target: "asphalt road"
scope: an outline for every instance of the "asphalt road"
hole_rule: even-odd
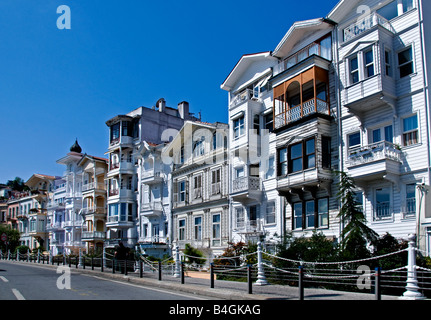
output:
[[[70,269],[70,278],[66,269],[60,269],[58,274],[56,268],[44,268],[46,267],[31,264],[25,265],[5,263],[0,261],[0,300],[195,300],[200,298],[191,295],[169,292],[165,290],[149,288],[133,284],[100,278],[96,276],[82,274],[73,272],[73,268]]]

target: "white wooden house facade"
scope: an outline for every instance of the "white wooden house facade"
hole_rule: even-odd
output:
[[[187,243],[201,251],[207,258],[213,258],[223,253],[229,243],[229,216],[228,185],[229,167],[227,159],[227,144],[228,128],[227,124],[219,123],[210,124],[197,121],[186,121],[182,128],[163,152],[164,163],[170,163],[172,167],[171,179],[172,187],[172,241],[175,246],[179,246],[179,250],[184,250]]]
[[[430,185],[429,112],[429,94],[427,88],[427,78],[425,48],[423,28],[423,9],[421,0],[401,0],[385,1],[370,0],[366,1],[341,1],[327,17],[337,23],[335,38],[336,65],[339,82],[339,139],[343,142],[340,148],[340,168],[354,178],[358,188],[357,199],[361,203],[369,225],[381,235],[387,232],[398,238],[406,239],[409,233],[417,233],[424,250],[428,230],[423,225],[429,215],[423,212],[430,209],[420,204],[424,194],[420,185]]]

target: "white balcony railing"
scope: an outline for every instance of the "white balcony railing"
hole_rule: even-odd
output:
[[[106,211],[105,207],[88,207],[86,208],[82,208],[81,213],[82,215],[93,214],[102,214],[106,213]]]
[[[160,201],[151,201],[153,202],[143,203],[142,202],[141,209],[143,211],[163,211],[163,203]]]
[[[231,102],[231,107],[234,107],[240,104],[250,100],[253,96],[253,91],[249,89],[245,89],[245,90],[241,92],[234,97]]]
[[[385,141],[374,143],[366,146],[353,148],[349,149],[347,163],[348,161],[348,166],[353,166],[362,165],[370,163],[381,160],[387,159],[399,162],[401,162],[401,152],[397,146],[392,143]]]
[[[83,192],[95,189],[99,189],[101,190],[105,189],[105,185],[104,183],[100,183],[93,182],[86,184],[82,186],[82,190]]]
[[[375,12],[367,16],[362,19],[360,19],[356,22],[345,28],[343,32],[344,34],[344,42],[348,41],[356,37],[375,26],[380,25],[392,32],[395,33],[394,29],[387,19],[381,16],[376,12]]]
[[[102,239],[105,239],[106,237],[106,232],[102,231],[83,231],[81,234],[81,239],[84,240]]]
[[[261,188],[261,179],[258,177],[241,177],[234,180],[232,185],[232,189],[233,193],[241,192],[246,191],[259,191]]]

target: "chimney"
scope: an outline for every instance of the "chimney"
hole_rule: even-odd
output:
[[[156,104],[157,108],[158,108],[159,112],[164,112],[166,106],[166,102],[165,102],[164,98],[162,98],[158,100]]]
[[[185,120],[189,118],[189,103],[185,101],[178,103],[178,110],[180,117],[181,118]]]

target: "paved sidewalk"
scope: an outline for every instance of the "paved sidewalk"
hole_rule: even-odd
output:
[[[218,300],[299,300],[299,291],[297,287],[274,285],[258,286],[253,284],[252,289],[253,293],[248,295],[248,284],[243,282],[239,282],[219,280],[215,280],[214,288],[210,288],[210,280],[187,277],[185,277],[185,283],[181,285],[181,279],[163,273],[161,282],[158,279],[158,274],[151,272],[144,272],[143,278],[139,278],[139,272],[133,272],[126,275],[118,273],[113,274],[111,269],[105,269],[104,272],[100,272],[100,267],[93,270],[88,265],[85,269],[71,267],[72,274],[77,273],[92,275],[115,280],[128,282],[154,288],[159,288],[194,294],[200,297]],[[304,300],[375,300],[374,294],[366,293],[356,293],[339,291],[313,288],[304,288]],[[57,268],[57,265],[35,264],[31,265],[49,268]],[[382,296],[382,300],[397,300],[398,296]],[[31,264],[27,262],[22,262],[2,260],[2,262],[25,264]]]

